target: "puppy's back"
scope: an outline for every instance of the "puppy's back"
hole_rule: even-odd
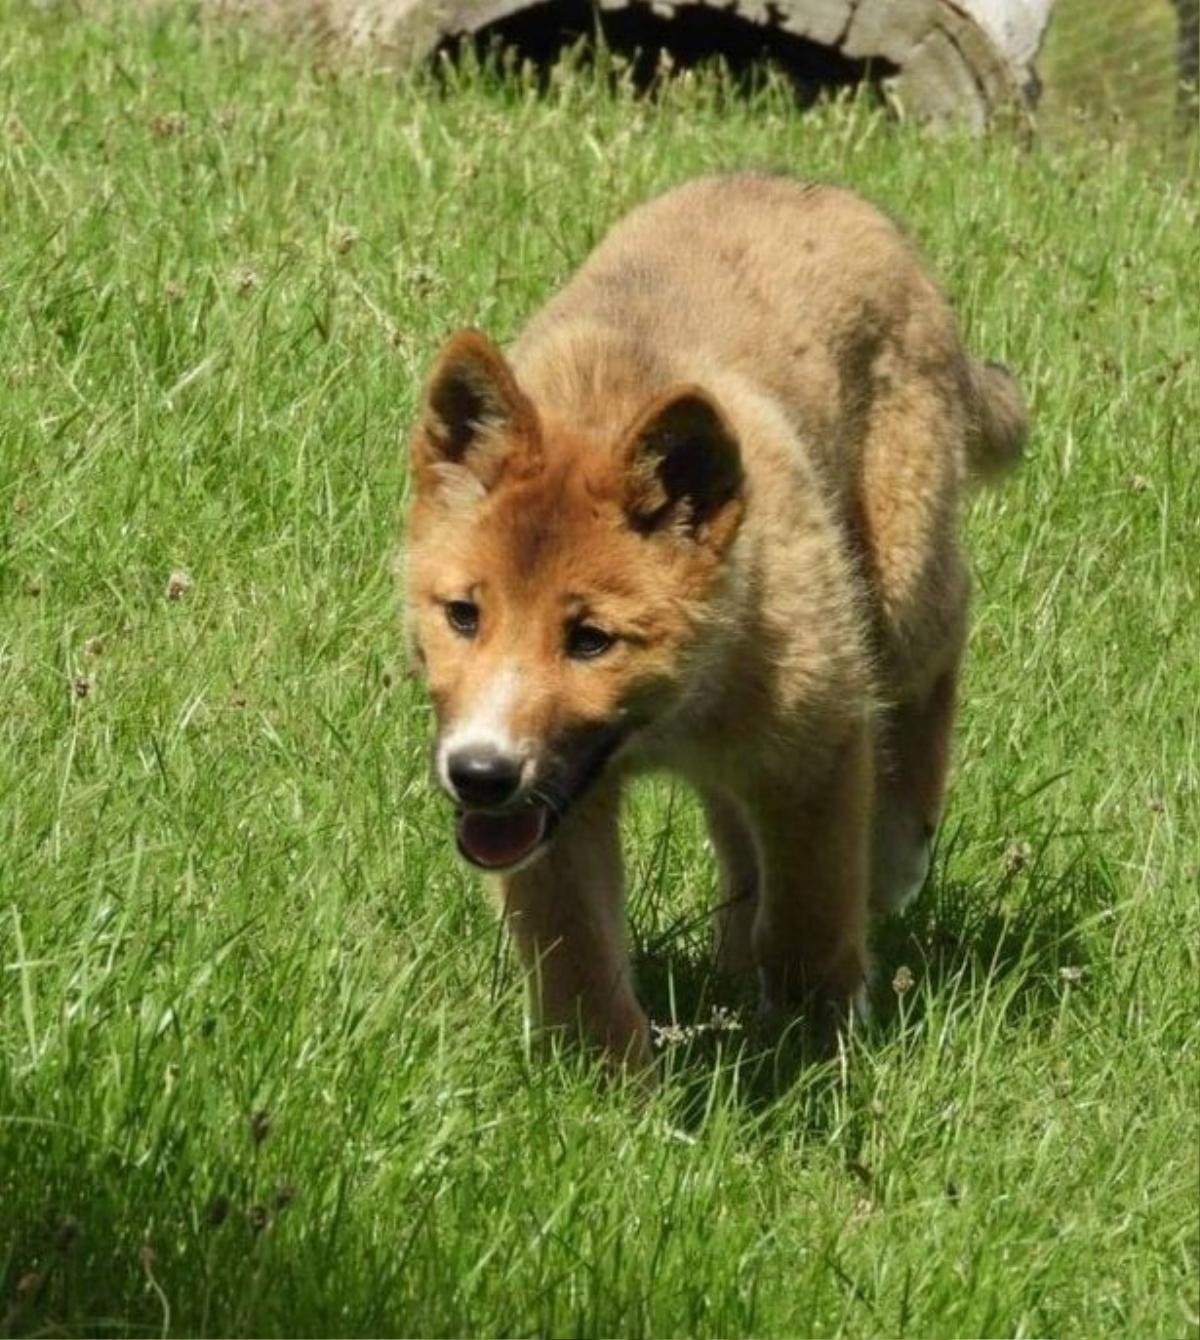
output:
[[[771,396],[787,415],[823,470],[839,480],[852,473],[871,400],[880,388],[919,370],[931,393],[959,400],[968,376],[953,317],[910,244],[890,220],[852,192],[777,176],[743,173],[696,179],[634,210],[613,228],[567,286],[531,321],[513,353],[518,369],[526,364],[535,383],[561,351],[567,363],[587,361],[607,338],[623,347],[623,356],[602,355],[612,366],[607,389],[604,371],[588,370],[593,392],[636,397],[656,393],[670,381],[704,381],[715,372],[735,373]]]

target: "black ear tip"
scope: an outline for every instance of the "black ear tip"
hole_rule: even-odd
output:
[[[684,437],[708,436],[718,432],[728,433],[723,416],[717,406],[707,394],[697,388],[690,388],[671,399],[662,409],[658,417],[658,423],[665,434]]]
[[[508,465],[519,460],[529,467],[538,457],[540,434],[536,409],[521,390],[503,353],[481,332],[463,329],[447,341],[430,375],[412,448],[418,466],[426,468],[440,464],[464,465],[490,488]]]
[[[478,430],[478,426],[486,417],[488,408],[485,389],[481,385],[478,376],[466,362],[451,361],[439,369],[430,387],[428,398],[429,429],[439,442],[447,458],[456,459],[462,455]]]
[[[451,337],[445,346],[431,375],[426,395],[426,426],[442,453],[451,460],[459,460],[481,432],[510,420],[516,411],[518,397],[503,356],[487,337],[474,329],[464,329]]]
[[[695,468],[705,468],[716,474],[728,472],[741,478],[741,453],[735,433],[721,409],[707,393],[697,389],[686,391],[668,405],[659,420],[663,433],[666,459],[683,455],[693,461]]]
[[[648,411],[633,435],[634,497],[633,512],[641,518],[644,530],[658,529],[671,517],[682,520],[689,529],[698,528],[720,513],[739,493],[744,479],[741,452],[734,430],[716,401],[700,387],[686,386],[669,393]],[[655,482],[652,488],[646,485],[647,473]]]
[[[690,435],[678,437],[662,458],[660,476],[669,497],[688,497],[716,506],[736,492],[741,483],[743,475],[740,453],[733,437],[723,432],[715,435]]]

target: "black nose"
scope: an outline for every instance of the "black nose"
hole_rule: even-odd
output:
[[[465,804],[479,806],[497,806],[509,801],[517,790],[520,782],[521,761],[489,747],[460,748],[449,755],[447,762],[447,775],[457,798]]]

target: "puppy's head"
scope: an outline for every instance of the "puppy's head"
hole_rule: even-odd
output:
[[[711,603],[741,518],[743,478],[739,447],[719,407],[698,387],[673,387],[605,436],[540,414],[497,349],[480,334],[468,331],[453,337],[435,364],[411,445],[412,500],[406,554],[408,625],[413,651],[428,683],[437,718],[434,764],[438,782],[458,807],[457,845],[470,862],[494,870],[513,868],[544,848],[561,818],[631,735],[679,702],[710,630]]]

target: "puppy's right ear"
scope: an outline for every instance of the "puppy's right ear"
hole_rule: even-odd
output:
[[[514,375],[499,349],[479,331],[463,330],[454,335],[442,349],[428,382],[422,412],[412,438],[410,453],[418,490],[423,492],[451,485],[470,485],[476,492],[491,489],[505,469],[532,470],[540,461],[540,430],[534,405],[518,386]]]

